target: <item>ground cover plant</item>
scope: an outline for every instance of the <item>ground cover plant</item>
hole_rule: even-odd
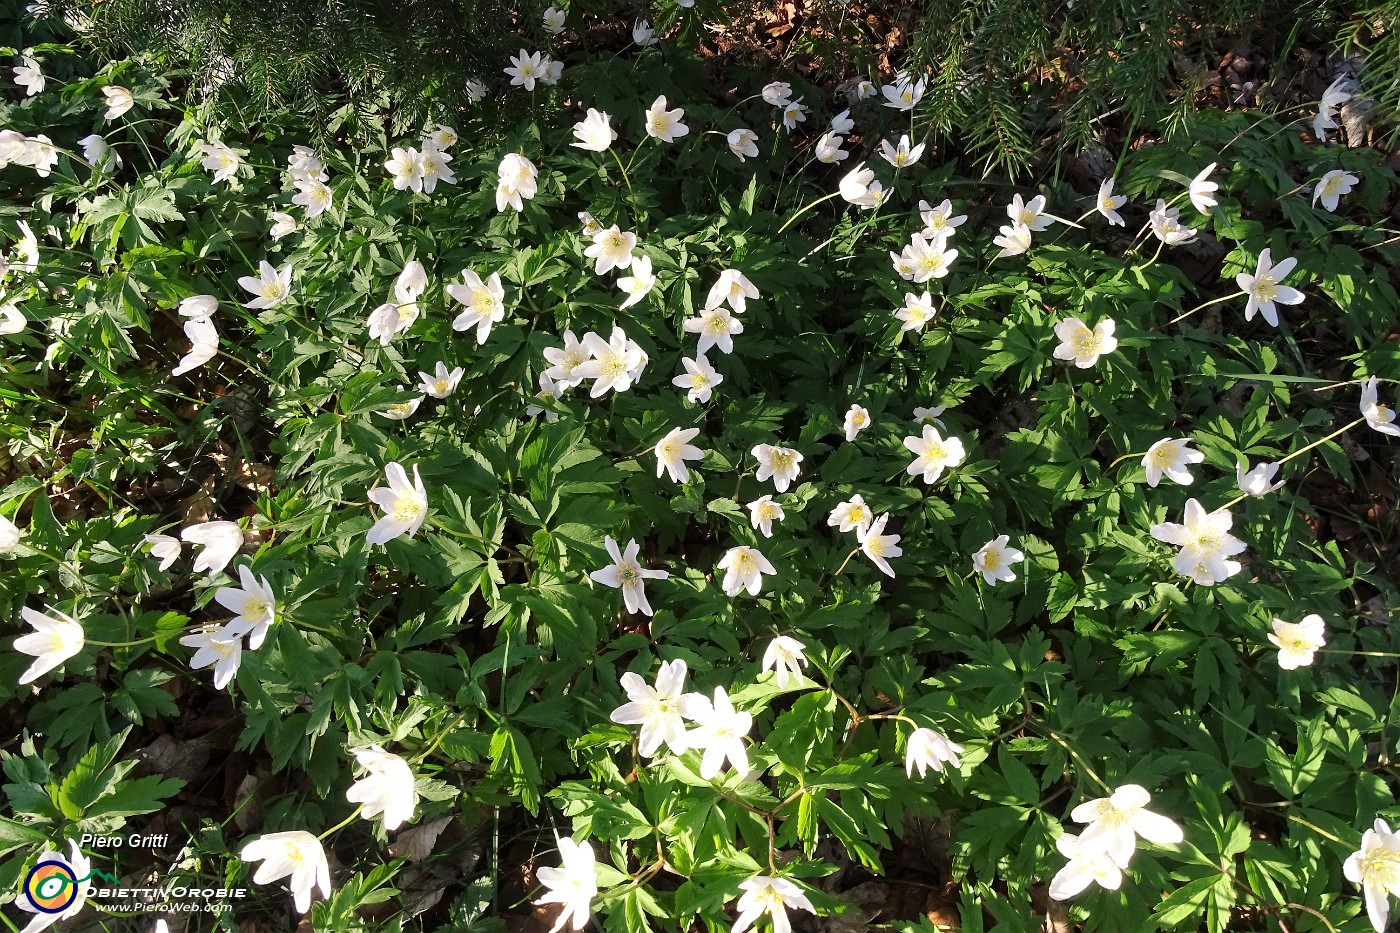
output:
[[[1319,143],[1314,118],[1207,112],[1174,141],[1133,145],[1094,185],[982,176],[928,143],[927,75],[865,75],[837,98],[795,76],[736,71],[730,100],[692,53],[638,21],[626,48],[554,58],[551,43],[587,26],[580,11],[551,11],[522,30],[522,48],[469,77],[483,113],[443,113],[402,135],[392,123],[347,123],[326,139],[290,109],[247,120],[236,106],[184,90],[146,58],[98,59],[60,21],[26,18],[17,25],[1,129],[5,476],[0,498],[4,618],[0,888],[10,926],[181,930],[602,928],[620,931],[884,925],[912,929],[1383,930],[1400,877],[1396,776],[1395,485],[1400,350],[1391,220],[1398,181],[1378,152]],[[115,907],[94,869],[148,893]],[[183,911],[174,886],[206,891],[219,910]],[[1343,536],[1338,491],[1366,508]],[[674,30],[698,29],[697,12],[670,8]],[[153,843],[106,849],[92,840],[133,835]]]

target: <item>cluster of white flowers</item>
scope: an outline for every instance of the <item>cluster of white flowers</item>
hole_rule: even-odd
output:
[[[1051,880],[1049,896],[1057,901],[1073,898],[1095,882],[1108,890],[1117,890],[1136,848],[1137,836],[1161,846],[1180,844],[1185,839],[1181,827],[1171,819],[1144,809],[1151,799],[1149,792],[1139,785],[1129,784],[1118,787],[1110,797],[1093,799],[1080,804],[1069,814],[1075,822],[1089,824],[1081,835],[1064,833],[1056,839],[1057,850],[1069,861]]]
[[[396,147],[391,150],[390,158],[385,162],[385,168],[392,178],[395,189],[430,194],[434,193],[438,183],[456,184],[457,179],[450,165],[452,157],[448,150],[457,142],[458,136],[455,128],[439,123],[435,129],[422,137],[419,147]]]

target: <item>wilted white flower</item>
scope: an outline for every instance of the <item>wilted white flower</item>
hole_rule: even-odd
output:
[[[211,521],[189,526],[181,531],[180,539],[202,546],[203,550],[199,553],[192,568],[195,573],[206,572],[213,574],[221,572],[242,546],[244,541],[243,532],[237,523],[228,521]]]

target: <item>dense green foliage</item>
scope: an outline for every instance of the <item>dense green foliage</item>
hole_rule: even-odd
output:
[[[456,181],[427,194],[395,189],[385,165],[395,147],[419,145],[363,120],[321,147],[333,206],[308,218],[282,165],[323,128],[284,108],[255,123],[220,101],[182,97],[138,60],[86,63],[87,49],[43,44],[34,53],[67,68],[68,84],[0,104],[0,124],[62,150],[50,176],[10,163],[0,221],[6,247],[34,231],[39,261],[29,272],[13,249],[0,303],[17,302],[28,324],[3,340],[0,426],[11,462],[0,510],[24,530],[0,577],[6,635],[27,632],[19,608],[67,612],[85,628],[85,648],[32,686],[15,686],[34,657],[3,644],[0,693],[19,734],[1,749],[0,896],[13,897],[44,845],[163,824],[182,847],[157,859],[165,881],[254,887],[216,922],[293,925],[290,901],[236,856],[257,835],[309,830],[337,855],[332,894],[309,909],[315,930],[500,929],[496,918],[540,891],[512,889],[505,834],[530,836],[540,864],[555,865],[553,832],[591,842],[600,864],[594,915],[608,931],[729,929],[741,882],[770,874],[800,881],[820,913],[842,911],[842,891],[821,886],[843,864],[876,873],[913,825],[941,819],[963,929],[1038,930],[1074,807],[1134,782],[1185,832],[1181,845],[1141,844],[1118,892],[1092,887],[1070,909],[1084,930],[1369,930],[1361,896],[1341,868],[1377,815],[1395,819],[1397,596],[1393,575],[1314,535],[1310,478],[1356,486],[1362,457],[1394,473],[1397,442],[1360,419],[1358,382],[1374,375],[1391,403],[1398,387],[1396,248],[1378,222],[1398,183],[1374,152],[1314,147],[1262,114],[1203,114],[1185,138],[1135,150],[1114,170],[1127,228],[1108,228],[1092,197],[1055,182],[1039,189],[1058,218],[1023,255],[1000,257],[993,241],[1015,187],[925,159],[900,171],[871,159],[889,195],[868,211],[829,195],[850,167],[813,165],[757,94],[776,75],[742,76],[742,103],[716,104],[697,59],[676,47],[577,59],[502,142],[466,116],[452,151]],[[611,721],[630,671],[651,685],[662,662],[685,660],[691,691],[723,689],[752,719],[749,772],[701,777],[701,752],[640,754],[638,728]],[[417,777],[416,827],[451,817],[459,836],[413,861],[347,800],[357,750],[375,744],[404,757]],[[179,638],[231,614],[213,599],[243,565],[272,584],[278,620],[221,691]],[[645,369],[631,390],[536,399],[546,349],[617,326],[646,351]],[[740,269],[755,286],[712,399],[698,404],[671,383],[697,348],[686,327],[724,269]],[[1183,578],[1152,526],[1180,520],[1188,498],[1232,509],[1244,567],[1210,587]],[[240,521],[248,538],[225,575],[192,572],[189,548],[164,572],[142,538],[209,518]],[[962,215],[949,274],[918,286],[901,280],[890,260],[923,226],[915,205],[947,198]],[[596,274],[578,212],[634,233],[659,282],[626,311],[613,273]],[[418,534],[367,544],[383,511],[366,500],[392,462],[420,470],[429,512]],[[230,798],[150,764],[157,734],[207,744],[252,780]],[[1299,260],[1287,281],[1307,296],[1271,328],[1228,285],[1266,249]],[[501,276],[506,314],[484,337],[451,328],[463,305],[443,292],[468,270]],[[968,454],[930,484],[908,473],[916,407],[931,407]],[[889,578],[827,516],[855,493],[901,537]],[[605,538],[639,541],[653,617],[626,611],[619,591],[589,579],[608,564]],[[410,259],[428,271],[418,319],[384,345],[365,326]],[[178,305],[212,294],[221,353],[191,373],[169,375],[186,348]],[[1055,358],[1056,324],[1115,320],[1118,347],[1082,369]],[[1271,621],[1323,616],[1328,642],[1311,666],[1280,670]],[[1162,438],[1187,438],[1204,454],[1190,486],[1146,483],[1143,452]],[[720,558],[737,545],[758,548],[774,566],[757,595],[723,593]],[[923,775],[904,766],[913,729],[935,729],[963,747],[960,763]],[[517,211],[497,206],[497,172],[509,152],[538,165],[538,193]],[[439,361],[467,372],[454,391],[397,421],[384,418]],[[1162,247],[1147,228],[1157,197],[1176,202],[1205,245]],[[238,282],[264,261],[293,270],[289,298],[259,310]],[[658,470],[654,445],[675,427],[699,429],[689,482]],[[781,688],[760,661],[777,634],[806,645],[806,677]],[[805,458],[791,488],[757,480],[754,446],[794,447]],[[975,573],[972,556],[1001,533],[1025,554],[1010,582]],[[608,112],[619,135],[610,156],[569,145],[587,106]],[[658,93],[683,110],[690,134],[666,145],[646,135],[645,111]],[[1280,461],[1281,490],[1241,501],[1234,471],[1243,462]],[[925,113],[861,112],[866,141],[929,129]],[[200,144],[217,139],[244,152],[247,167],[225,182],[201,166]],[[94,129],[109,136],[126,165],[108,177],[73,154]],[[1331,213],[1301,190],[1337,168],[1359,184]],[[1219,204],[1200,216],[1184,197],[1191,176],[1216,161]],[[923,329],[902,330],[894,310],[929,288],[938,313]],[[767,493],[787,512],[763,537],[745,505]],[[132,88],[137,108],[104,123],[102,86]],[[723,135],[742,125],[757,130],[760,155],[740,162]],[[831,115],[818,89],[792,78],[820,127]],[[408,891],[428,883],[446,896],[417,917]],[[302,229],[271,240],[270,210],[292,212]],[[842,422],[855,403],[872,422],[851,441]],[[125,871],[127,854],[97,853],[93,863]]]

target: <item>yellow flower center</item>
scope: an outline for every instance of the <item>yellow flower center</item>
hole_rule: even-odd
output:
[[[1165,469],[1173,465],[1176,459],[1175,451],[1171,446],[1165,445],[1155,450],[1151,455],[1151,461],[1152,465],[1160,469]]]
[[[1085,358],[1097,355],[1101,352],[1102,340],[1094,331],[1084,328],[1075,334],[1071,342],[1071,347],[1077,357]]]
[[[394,520],[400,522],[410,522],[416,519],[425,509],[425,504],[414,495],[405,494],[398,497],[391,508],[390,513]]]
[[[790,468],[793,464],[793,455],[785,451],[772,451],[769,456],[771,468],[776,472],[784,471]]]
[[[445,378],[436,380],[433,384],[435,393],[439,395],[445,395],[451,391],[451,383],[450,379]]]
[[[623,587],[627,587],[635,585],[641,581],[639,565],[635,562],[630,561],[626,561],[619,564],[618,570],[619,581]]]
[[[985,568],[990,571],[994,571],[1000,567],[1002,563],[1002,555],[1000,549],[994,548],[989,548],[982,553],[982,562]]]
[[[1263,276],[1255,279],[1253,291],[1255,298],[1260,301],[1272,301],[1278,293],[1278,287],[1273,276]]]

